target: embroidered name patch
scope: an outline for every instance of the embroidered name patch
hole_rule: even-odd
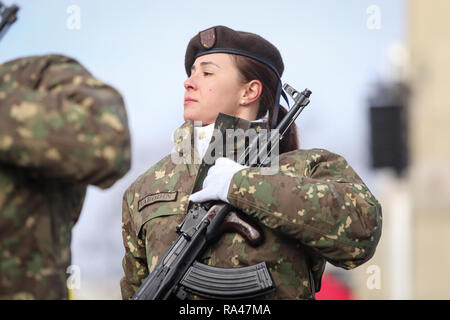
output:
[[[175,201],[177,196],[177,191],[173,191],[175,192],[164,192],[148,195],[138,202],[138,211],[140,211],[146,206],[152,204],[156,202],[167,201]]]

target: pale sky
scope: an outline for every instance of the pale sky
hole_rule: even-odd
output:
[[[183,121],[182,115],[185,73],[184,58],[187,43],[198,32],[214,25],[225,25],[234,29],[257,33],[277,46],[284,58],[285,70],[282,80],[300,91],[307,87],[312,91],[311,102],[297,121],[301,147],[305,149],[319,147],[343,155],[376,195],[374,172],[370,170],[368,106],[366,100],[375,82],[389,76],[388,48],[406,40],[405,0],[379,0],[237,1],[154,1],[134,0],[130,1],[82,0],[3,0],[8,5],[15,3],[21,7],[19,18],[0,43],[0,62],[23,56],[50,53],[64,54],[75,58],[100,79],[118,89],[125,98],[132,137],[132,170],[111,188],[105,191],[90,186],[80,219],[73,231],[72,250],[74,264],[80,267],[82,279],[81,296],[102,298],[120,297],[118,282],[123,274],[121,260],[124,253],[121,232],[121,200],[124,191],[137,177],[171,150],[171,134]],[[73,28],[71,6],[76,6],[80,13],[79,28]],[[97,286],[98,292],[91,295],[83,292]]]

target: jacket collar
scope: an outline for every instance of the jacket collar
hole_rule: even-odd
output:
[[[227,150],[225,145],[226,141],[226,135],[236,131],[234,130],[242,129],[244,132],[252,127],[257,133],[261,129],[269,130],[269,126],[267,120],[250,121],[237,117],[229,115],[220,112],[216,119],[214,128],[216,134],[220,134],[222,138],[223,150]],[[191,161],[188,163],[195,163],[200,164],[201,160],[197,151],[194,146],[194,122],[191,120],[187,120],[177,129],[175,131],[173,136],[174,140],[174,150],[179,156],[184,158],[185,161]],[[232,149],[232,154],[226,154],[227,158],[235,154],[244,141],[238,141]],[[206,154],[211,151],[210,149],[215,147],[214,142],[210,143]],[[222,154],[218,154],[215,158],[225,155]]]
[[[245,141],[242,139],[236,142],[233,147],[225,146],[227,135],[234,134],[235,130],[242,129],[244,133],[249,129],[253,129],[257,132],[262,129],[270,130],[267,120],[250,121],[237,117],[222,113],[219,113],[214,124],[215,134],[218,134],[222,139],[222,141],[213,141],[216,139],[212,139],[206,152],[206,154],[211,154],[211,149],[221,149],[225,154],[220,153],[216,154],[214,158],[225,156],[232,158],[236,153]],[[190,120],[186,120],[178,129],[176,129],[173,136],[174,140],[174,151],[182,158],[184,163],[195,164],[201,164],[202,160],[194,146],[194,121]],[[217,148],[216,143],[222,143],[223,148]]]

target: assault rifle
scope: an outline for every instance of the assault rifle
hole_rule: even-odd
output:
[[[16,15],[19,9],[19,7],[15,5],[9,6],[11,7],[6,7],[1,1],[0,4],[0,41],[10,26],[17,20],[17,16]]]
[[[197,261],[208,245],[217,239],[224,230],[232,230],[242,235],[251,245],[256,246],[261,242],[263,237],[259,227],[252,224],[250,220],[243,215],[239,215],[239,211],[231,205],[220,201],[203,203],[196,203],[189,209],[185,219],[175,230],[179,235],[159,261],[153,270],[138,289],[132,298],[134,300],[146,300],[187,299],[187,292],[203,297],[221,299],[243,299],[259,297],[274,290],[274,284],[265,262],[243,268],[220,268],[205,265]],[[274,151],[288,129],[298,116],[308,104],[311,92],[307,89],[300,93],[286,83],[282,88],[291,96],[295,103],[278,125],[276,129],[279,133],[276,139],[269,139],[259,152],[260,159],[269,154],[267,150]],[[239,161],[241,164],[250,154],[251,149],[257,142],[255,138],[245,150]],[[262,161],[258,166],[262,166],[268,161]]]

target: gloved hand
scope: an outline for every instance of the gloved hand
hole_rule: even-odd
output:
[[[190,195],[189,200],[195,202],[203,202],[213,200],[220,200],[229,203],[227,197],[230,184],[234,174],[243,169],[248,168],[248,166],[241,165],[225,157],[216,159],[215,163],[208,171],[208,173],[203,183],[203,189]]]

